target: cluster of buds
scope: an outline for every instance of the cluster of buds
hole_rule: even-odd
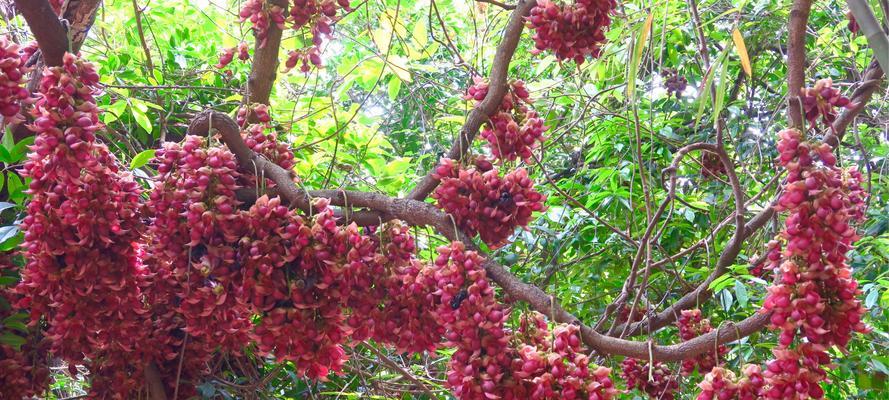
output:
[[[483,241],[494,248],[504,245],[517,226],[526,227],[531,220],[532,212],[544,210],[545,196],[535,190],[526,170],[522,168],[513,171],[503,176],[485,160],[477,160],[477,168],[463,169],[451,159],[443,159],[440,165],[436,166],[433,176],[442,181],[431,196],[437,200],[437,206],[452,216],[457,226],[469,235],[479,234]],[[491,168],[485,172],[484,168]]]
[[[824,392],[819,383],[826,380],[826,372],[823,367],[830,363],[830,357],[823,346],[811,343],[803,343],[796,350],[777,348],[772,350],[776,358],[767,362],[765,371],[763,371],[766,385],[762,390],[758,398],[802,400],[810,398],[819,399],[823,397]]]
[[[383,243],[379,244],[382,251],[377,252],[376,260],[366,263],[367,267],[356,281],[357,285],[353,290],[357,295],[363,293],[371,299],[358,298],[358,304],[352,306],[353,318],[363,315],[368,316],[361,324],[375,341],[393,346],[398,352],[418,353],[435,350],[441,343],[445,332],[436,315],[439,299],[431,294],[437,289],[422,275],[430,271],[415,256],[416,246],[407,226],[397,220],[383,226],[379,235]],[[353,332],[353,339],[360,339]],[[369,305],[372,309],[366,310]]]
[[[680,75],[676,69],[668,68],[661,71],[661,76],[663,79],[663,84],[667,91],[667,96],[675,95],[676,99],[680,98],[687,87],[687,80],[684,76]]]
[[[52,352],[72,365],[87,363],[97,387],[105,385],[123,397],[138,386],[141,379],[141,366],[132,362],[151,350],[142,347],[147,335],[144,303],[141,295],[149,274],[141,259],[140,187],[103,144],[97,143],[96,132],[101,128],[94,96],[99,79],[94,66],[66,53],[61,66],[46,69],[41,79],[31,128],[35,133],[35,140],[22,172],[31,179],[28,192],[32,197],[22,224],[26,264],[17,290],[22,296],[18,306],[30,309],[34,325],[43,319],[48,326],[46,335],[52,342]]]
[[[507,313],[496,300],[493,287],[489,285],[483,265],[484,261],[475,251],[467,251],[462,242],[454,242],[447,246],[440,246],[433,266],[423,273],[428,285],[438,289],[429,296],[429,303],[437,304],[435,315],[446,329],[445,338],[448,346],[457,348],[449,364],[447,383],[455,396],[461,399],[510,398],[506,394],[514,390],[515,382],[511,381],[509,372],[513,357],[510,353],[509,338],[504,326]]]
[[[249,60],[250,56],[249,52],[249,48],[246,42],[241,42],[238,46],[229,48],[223,49],[219,56],[219,60],[215,67],[219,69],[225,68],[229,64],[233,61],[235,54],[237,54],[240,61],[245,61]]]
[[[583,353],[579,330],[576,325],[558,325],[550,332],[541,314],[533,313],[530,317],[525,316],[515,337],[520,342],[518,350],[519,360],[513,363],[513,376],[519,380],[529,399],[612,399],[619,393],[610,377],[611,369],[603,367],[591,368],[588,357]]]
[[[722,368],[716,367],[711,370],[698,385],[701,389],[701,393],[697,396],[697,400],[754,400],[762,398],[762,391],[765,381],[760,366],[748,364],[743,367],[743,376],[739,380],[733,372]]]
[[[487,141],[491,152],[496,159],[513,161],[520,158],[526,161],[532,160],[532,151],[540,145],[545,139],[543,135],[547,129],[542,118],[530,107],[529,93],[521,80],[511,83],[497,111],[490,117],[479,134]],[[488,83],[482,78],[474,77],[474,84],[468,89],[464,99],[474,101],[477,105],[488,95]]]
[[[21,112],[23,103],[28,103],[32,100],[30,94],[25,86],[30,68],[25,65],[31,55],[17,44],[3,35],[0,39],[0,114],[3,118],[2,125],[24,121]]]
[[[284,9],[280,6],[273,4],[267,0],[247,0],[244,4],[239,14],[241,22],[249,20],[252,25],[252,29],[260,47],[264,47],[267,41],[269,28],[274,23],[278,29],[284,29],[285,25]]]
[[[677,322],[680,338],[684,341],[690,340],[713,330],[708,319],[702,318],[702,314],[700,309],[692,309],[690,310],[683,310]],[[719,362],[719,358],[728,352],[728,348],[723,345],[718,345],[714,353],[707,351],[693,358],[683,359],[681,366],[681,373],[686,376],[690,375],[697,369],[701,373],[712,370]]]
[[[0,344],[0,393],[10,399],[23,399],[41,395],[48,386],[50,373],[48,361],[49,342],[37,328],[31,328],[26,332],[14,330],[8,327],[0,327],[0,333],[8,332],[20,336],[24,335],[26,340],[25,344],[18,348],[7,344]],[[14,316],[20,312],[15,306],[19,297],[10,287],[0,284],[0,320],[9,325],[16,320]],[[18,268],[13,259],[15,254],[8,252],[0,252],[0,277],[9,278],[15,277],[18,273]]]
[[[243,276],[235,250],[239,239],[244,233],[244,222],[234,193],[239,187],[237,166],[233,154],[221,148],[208,146],[207,139],[188,135],[182,143],[167,143],[156,152],[153,163],[157,165],[158,179],[144,207],[153,224],[149,224],[145,261],[152,266],[155,278],[148,295],[156,328],[153,340],[160,372],[174,382],[179,373],[178,360],[184,359],[189,368],[182,368],[184,382],[194,382],[179,389],[191,393],[206,369],[205,363],[219,347],[237,354],[249,340],[252,328],[251,311],[243,297]]]
[[[321,66],[320,50],[324,40],[330,37],[333,31],[333,26],[336,22],[340,13],[351,11],[350,0],[293,0],[290,8],[289,15],[285,18],[283,8],[267,0],[248,0],[244,5],[240,14],[242,22],[249,19],[252,23],[254,32],[260,43],[259,47],[265,47],[270,23],[274,23],[278,28],[283,30],[289,25],[293,30],[311,38],[311,43],[302,48],[291,50],[285,63],[285,70],[288,71],[300,64],[300,70],[305,73],[309,72],[313,66],[317,67]]]
[[[611,24],[610,15],[616,7],[616,2],[612,0],[575,0],[574,4],[557,4],[550,0],[540,0],[531,10],[528,19],[528,26],[534,30],[535,52],[551,51],[559,61],[573,60],[578,64],[584,63],[587,57],[598,58],[601,52],[601,46],[606,41],[605,32]]]
[[[272,124],[268,106],[264,104],[254,104],[240,107],[237,113],[237,122],[241,129],[241,135],[246,145],[257,154],[262,156],[287,171],[291,171],[296,164],[294,156],[289,145],[278,140]],[[245,187],[256,187],[256,178],[252,175],[242,176],[241,185]],[[275,182],[270,179],[265,179],[264,187],[275,187]],[[298,182],[298,178],[294,175],[294,182]]]
[[[622,363],[622,376],[626,382],[628,389],[636,388],[646,394],[653,399],[672,400],[676,398],[679,385],[677,378],[665,365],[659,362],[655,362],[652,367],[648,362],[630,358],[626,358]]]
[[[787,129],[779,133],[779,161],[789,173],[776,209],[787,212],[783,230],[769,247],[768,259],[776,274],[776,283],[770,287],[763,305],[763,312],[771,312],[770,327],[780,331],[778,347],[774,351],[776,359],[767,363],[765,397],[792,399],[821,398],[824,392],[818,384],[827,378],[821,366],[831,362],[825,349],[834,346],[844,350],[853,332],[868,332],[861,319],[865,309],[857,298],[861,291],[847,263],[847,254],[858,237],[851,223],[863,220],[866,194],[860,186],[861,174],[853,168],[843,169],[836,167],[836,159],[828,144],[806,141],[799,130]],[[821,88],[829,92],[824,97],[835,95],[828,80]],[[794,346],[798,333],[805,339]],[[824,113],[825,123],[833,120]],[[827,92],[818,90],[814,95],[820,95]]]
[[[780,162],[788,171],[788,177],[776,209],[789,212],[779,238],[785,243],[777,270],[778,282],[770,288],[763,309],[772,312],[771,321],[772,327],[782,331],[778,343],[783,347],[790,346],[799,329],[809,342],[845,348],[853,331],[867,332],[861,318],[865,310],[856,296],[861,293],[846,261],[847,253],[858,237],[851,223],[862,220],[865,194],[860,185],[860,173],[854,169],[843,170],[835,166],[836,160],[828,145],[805,142],[798,130],[784,130],[778,145],[781,155]]]
[[[848,98],[844,96],[836,89],[832,86],[832,79],[828,78],[817,80],[813,88],[805,88],[801,89],[801,99],[806,118],[813,126],[820,116],[825,125],[831,126],[837,115],[835,107],[851,107],[852,103]]]

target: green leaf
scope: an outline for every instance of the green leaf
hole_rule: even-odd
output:
[[[735,283],[734,288],[736,296],[741,306],[742,307],[746,307],[748,303],[749,297],[746,287],[741,281],[736,280]]]
[[[118,120],[125,112],[128,105],[127,101],[119,100],[104,108],[104,112],[102,113],[103,123],[108,124]]]
[[[143,128],[146,132],[151,133],[153,128],[152,124],[149,118],[146,113],[148,108],[144,102],[133,102],[133,106],[131,109],[134,118],[137,124]]]
[[[712,282],[710,283],[709,288],[712,292],[717,292],[733,284],[736,279],[732,276],[728,274],[721,276],[717,278]]]
[[[402,84],[402,80],[394,76],[389,79],[388,86],[388,96],[391,101],[395,101],[400,91]]]
[[[16,204],[7,202],[0,202],[0,212],[5,211],[5,210],[16,206]]]
[[[25,339],[11,332],[4,332],[0,337],[0,344],[12,346],[18,349],[19,348],[26,343]]]
[[[869,293],[865,300],[865,307],[869,309],[873,308],[875,304],[876,305],[879,298],[879,290],[873,289],[869,291]]]
[[[0,276],[0,286],[11,286],[17,284],[19,280],[17,278],[8,276]]]
[[[0,227],[0,243],[5,242],[14,236],[19,232],[19,226],[15,225],[6,226]]]
[[[34,143],[35,136],[30,136],[23,139],[16,143],[12,150],[10,151],[11,163],[17,163],[24,160],[29,150],[28,146]]]
[[[130,169],[135,169],[140,168],[148,163],[155,156],[156,150],[154,149],[150,149],[141,152],[132,159],[130,163]]]

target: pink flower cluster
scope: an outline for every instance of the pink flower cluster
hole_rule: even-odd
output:
[[[708,319],[702,318],[702,314],[700,309],[692,309],[690,310],[683,310],[677,322],[679,329],[679,336],[684,341],[690,340],[713,330]],[[714,352],[707,351],[693,358],[683,360],[681,366],[681,373],[686,376],[691,375],[696,369],[702,374],[713,369],[719,364],[719,358],[728,352],[728,348],[723,345],[719,345]]]
[[[805,113],[805,117],[811,124],[815,123],[819,116],[826,125],[830,126],[837,117],[835,107],[852,107],[851,101],[832,86],[832,79],[827,78],[816,81],[814,87],[801,89],[801,99]]]
[[[588,357],[582,352],[578,327],[571,325],[559,325],[550,333],[541,314],[525,316],[518,332],[512,333],[505,329],[506,312],[496,300],[493,289],[488,282],[483,266],[484,260],[475,252],[466,250],[462,243],[454,242],[449,246],[439,247],[432,273],[425,274],[438,289],[430,297],[429,303],[438,305],[436,314],[446,329],[447,345],[457,348],[449,364],[447,383],[456,397],[464,400],[487,399],[612,399],[618,392],[610,378],[610,369],[601,367],[591,370]]]
[[[308,73],[313,66],[320,67],[322,63],[320,56],[320,48],[325,38],[329,38],[333,31],[333,25],[337,22],[337,13],[351,11],[350,0],[293,0],[290,6],[289,16],[285,19],[283,9],[267,0],[247,0],[240,13],[242,22],[249,19],[253,25],[253,29],[261,47],[265,46],[270,21],[276,24],[279,29],[284,29],[288,23],[294,31],[300,31],[306,36],[311,37],[311,43],[303,48],[291,50],[285,63],[285,70],[289,71],[299,65],[302,72]]]
[[[259,47],[264,47],[266,43],[270,26],[274,24],[280,29],[284,29],[285,25],[284,9],[277,5],[273,4],[267,0],[247,0],[244,4],[239,14],[241,22],[249,20],[252,25],[252,29],[256,38],[260,42]]]
[[[530,107],[529,93],[521,80],[511,83],[498,110],[493,114],[480,132],[481,137],[487,141],[491,152],[496,159],[513,161],[519,158],[529,162],[532,158],[532,151],[540,145],[545,139],[543,135],[547,129],[542,118]],[[488,84],[483,78],[475,77],[473,86],[468,89],[464,98],[479,103],[488,95]]]
[[[5,344],[0,344],[0,391],[5,398],[14,399],[30,398],[43,394],[49,383],[50,372],[48,363],[49,359],[48,355],[50,343],[37,328],[32,328],[27,332],[22,332],[9,327],[0,327],[0,334],[9,333],[25,337],[26,343],[19,348]],[[15,307],[19,297],[11,288],[0,284],[0,321],[9,321],[16,314],[22,311]],[[0,277],[12,277],[16,275],[19,269],[15,264],[13,260],[14,253],[6,252],[0,252]]]
[[[653,366],[647,362],[631,358],[626,358],[622,363],[622,376],[626,382],[628,390],[635,388],[643,392],[653,399],[672,400],[676,398],[679,387],[678,377],[669,370],[666,365],[656,361]]]
[[[533,212],[544,210],[545,196],[535,190],[526,170],[521,168],[501,176],[496,168],[485,171],[476,168],[464,169],[452,160],[444,158],[434,171],[433,177],[442,181],[431,196],[437,200],[437,206],[452,216],[457,226],[469,235],[479,234],[483,241],[494,248],[502,246],[513,233],[516,227],[526,227],[530,221]],[[486,168],[491,163],[485,163]]]
[[[32,128],[36,136],[23,172],[31,181],[28,193],[32,196],[23,223],[25,256],[27,260],[18,289],[22,296],[20,306],[31,310],[31,317],[35,324],[42,319],[48,324],[47,336],[52,342],[52,352],[73,365],[86,362],[93,375],[93,392],[109,386],[121,399],[141,381],[140,365],[132,362],[146,356],[147,349],[142,347],[150,328],[143,314],[147,311],[141,295],[149,273],[141,261],[140,236],[143,228],[139,213],[140,187],[103,144],[98,143],[95,133],[102,127],[93,95],[100,80],[94,67],[70,54],[65,54],[62,66],[45,69],[39,85],[39,97],[35,105]]]
[[[851,223],[862,220],[866,194],[860,186],[861,174],[853,168],[844,170],[836,167],[836,158],[827,144],[806,141],[798,130],[787,129],[780,132],[778,145],[779,161],[789,173],[776,209],[789,212],[776,242],[770,243],[769,262],[775,269],[777,281],[770,287],[763,305],[763,312],[771,312],[770,327],[780,331],[779,346],[774,352],[777,359],[770,362],[766,371],[767,398],[820,398],[824,393],[818,384],[826,378],[821,366],[831,362],[825,349],[836,346],[844,350],[853,332],[868,332],[861,319],[865,311],[857,296],[861,293],[847,261],[847,254],[858,237]],[[804,338],[794,346],[798,333]]]
[[[853,331],[866,332],[866,326],[860,321],[865,309],[855,297],[860,293],[857,282],[851,277],[851,270],[846,262],[847,253],[858,236],[850,223],[862,219],[865,194],[860,185],[860,175],[855,169],[843,170],[835,166],[836,160],[828,145],[803,141],[799,131],[789,129],[781,132],[778,146],[781,153],[781,162],[788,171],[787,181],[777,207],[778,211],[789,211],[781,237],[785,245],[777,271],[779,279],[777,284],[769,288],[769,294],[764,303],[764,310],[772,311],[771,326],[782,331],[779,343],[782,347],[790,346],[799,329],[809,342],[844,348],[850,339]]]
[[[743,367],[743,376],[739,380],[733,372],[719,367],[713,368],[698,385],[701,389],[701,393],[698,395],[697,400],[756,400],[762,398],[762,391],[765,381],[760,366],[748,364]]]
[[[21,116],[22,104],[31,102],[31,95],[25,87],[27,76],[31,69],[25,65],[31,53],[3,35],[0,39],[0,114],[3,118],[2,125],[21,122],[25,119]]]
[[[572,4],[558,4],[550,0],[540,0],[530,13],[528,20],[528,26],[534,30],[535,52],[550,51],[561,61],[568,60],[574,60],[577,64],[581,64],[589,57],[596,58],[600,56],[601,46],[605,41],[605,32],[611,23],[610,15],[616,7],[616,2],[612,0],[577,0]]]
[[[250,56],[249,52],[249,48],[246,42],[241,42],[238,46],[230,48],[223,49],[219,56],[219,60],[215,67],[219,69],[225,68],[229,64],[233,61],[235,54],[237,54],[240,61],[245,61],[249,60]]]

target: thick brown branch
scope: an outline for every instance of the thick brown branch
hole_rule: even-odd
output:
[[[63,36],[56,37],[55,40],[61,41],[56,46],[63,46],[67,48],[69,37],[72,50],[72,52],[78,52],[86,38],[88,33],[94,22],[101,0],[81,0],[73,3],[66,1],[63,13],[63,18],[69,22],[67,37]],[[17,142],[34,134],[28,127],[26,123],[22,123],[11,127],[15,141]],[[28,87],[29,91],[35,91],[42,75],[42,68],[43,64],[40,60],[37,66],[32,73]],[[58,21],[58,18],[53,13],[53,17]]]
[[[279,53],[283,31],[272,22],[268,29],[268,34],[264,44],[261,40],[256,40],[253,62],[251,72],[248,79],[248,94],[247,103],[259,103],[268,105],[271,92],[276,79],[279,62]],[[283,8],[286,15],[288,2],[284,0],[274,0],[270,2]]]
[[[515,52],[525,24],[525,18],[536,4],[536,0],[521,0],[512,13],[503,34],[503,39],[500,43],[495,54],[489,77],[489,89],[486,96],[470,113],[451,149],[445,157],[456,160],[462,159],[469,149],[480,128],[499,107],[508,88],[507,74],[511,60]],[[409,199],[418,200],[424,200],[435,188],[439,183],[437,179],[433,178],[431,170],[408,196]]]
[[[804,124],[799,95],[805,83],[806,53],[806,28],[811,9],[812,0],[794,0],[790,14],[787,64],[788,94],[788,114],[791,126],[803,130]]]
[[[48,0],[15,0],[16,7],[25,19],[37,42],[47,66],[61,66],[64,54],[69,50],[69,43],[66,29],[62,24],[57,15],[53,10]]]
[[[884,72],[876,60],[873,60],[863,76],[859,86],[855,89],[850,97],[852,106],[844,111],[833,123],[834,131],[837,137],[842,140],[848,126],[853,122],[855,118],[866,106],[871,99],[873,94],[880,88],[884,76]]]
[[[148,363],[144,371],[145,387],[148,393],[148,400],[167,400],[164,384],[163,384],[160,373],[157,367],[154,363]]]

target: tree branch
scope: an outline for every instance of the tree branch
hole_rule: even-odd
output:
[[[279,54],[283,32],[275,23],[270,23],[267,36],[264,45],[258,38],[256,41],[253,62],[247,85],[248,92],[247,103],[259,103],[268,105],[271,92],[277,76],[277,71],[279,63]],[[285,14],[287,11],[288,1],[284,0],[271,0],[269,3],[282,7]]]
[[[518,44],[525,22],[525,18],[536,4],[536,0],[521,0],[512,13],[503,34],[503,38],[496,51],[489,77],[489,88],[486,96],[470,113],[451,149],[445,157],[456,160],[461,160],[470,148],[472,143],[480,128],[499,107],[508,89],[507,75],[510,63]],[[432,171],[430,171],[406,198],[416,200],[424,200],[435,188],[440,181],[432,177]]]
[[[805,82],[806,54],[806,33],[807,23],[811,10],[812,0],[794,0],[790,14],[787,64],[788,90],[788,113],[790,125],[802,131],[805,129],[802,113],[802,105],[799,97]]]
[[[15,5],[26,21],[32,32],[38,44],[47,66],[58,66],[62,65],[63,56],[69,49],[69,43],[66,29],[62,24],[58,16],[53,10],[48,0],[15,0]]]
[[[325,197],[330,199],[331,204],[344,207],[364,207],[372,209],[377,213],[365,213],[363,219],[376,217],[376,221],[398,218],[410,225],[423,225],[432,227],[447,239],[462,241],[468,249],[476,251],[486,259],[484,266],[490,279],[512,298],[528,303],[531,307],[558,322],[576,324],[580,326],[583,342],[592,349],[604,354],[612,354],[640,358],[652,358],[658,361],[676,361],[710,351],[715,343],[722,344],[737,340],[763,328],[768,320],[768,315],[757,314],[737,324],[731,324],[689,341],[669,346],[652,346],[649,355],[649,344],[606,336],[595,331],[565,310],[550,296],[537,287],[522,281],[501,265],[492,260],[475,246],[470,237],[455,229],[449,216],[428,203],[410,199],[395,199],[382,194],[339,190],[304,191],[293,183],[288,171],[258,155],[246,146],[235,121],[225,114],[206,110],[194,119],[189,128],[189,134],[206,135],[211,125],[238,159],[242,170],[257,173],[274,181],[279,194],[288,200],[292,206],[305,210],[309,209],[312,197]],[[354,217],[347,214],[346,219]]]
[[[864,75],[858,87],[855,89],[850,97],[851,103],[851,107],[846,109],[833,123],[834,131],[839,140],[842,140],[847,128],[864,108],[871,99],[873,94],[879,89],[884,77],[884,72],[876,60],[873,60]]]
[[[144,371],[145,385],[148,392],[148,400],[167,400],[165,389],[162,381],[160,373],[155,363],[152,362],[147,364]]]

